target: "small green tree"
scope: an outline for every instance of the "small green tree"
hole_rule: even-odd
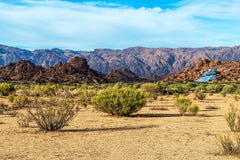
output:
[[[95,109],[100,111],[114,115],[123,116],[129,116],[133,113],[138,111],[146,104],[146,100],[143,93],[141,92],[128,87],[125,87],[118,89],[114,87],[112,88],[108,88],[99,93],[93,97],[92,103],[95,107]]]

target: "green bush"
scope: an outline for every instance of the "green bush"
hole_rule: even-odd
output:
[[[176,104],[178,108],[181,115],[184,115],[187,110],[187,109],[192,103],[190,98],[180,97],[179,98],[175,98],[174,100],[175,106]]]
[[[222,89],[224,86],[219,84],[208,84],[210,85],[206,86],[206,89],[208,93],[219,93]]]
[[[143,92],[148,92],[150,97],[154,99],[155,100],[156,100],[160,92],[159,93],[159,88],[157,84],[151,83],[145,83],[141,85],[141,90],[142,88]]]
[[[226,93],[231,94],[235,92],[237,88],[237,85],[235,84],[231,84],[224,86],[222,90],[223,91]]]
[[[227,95],[225,91],[221,91],[220,94],[221,96],[226,97],[226,95]]]
[[[233,99],[236,101],[238,101],[240,98],[240,96],[238,95],[233,95]]]
[[[202,92],[204,91],[199,91],[195,90],[194,94],[196,98],[202,100],[206,98],[206,93]]]
[[[124,116],[129,116],[133,113],[138,111],[139,110],[146,104],[146,100],[143,93],[128,87],[126,87],[118,89],[113,87],[114,88],[109,88],[105,90],[104,90],[95,96],[93,97],[92,104],[94,105],[96,110],[102,111],[113,115]]]
[[[160,82],[162,83],[157,83],[157,85],[159,89],[159,91],[161,95],[165,94],[167,86],[166,85],[164,82]]]
[[[81,105],[85,107],[86,107],[90,104],[91,104],[92,99],[97,93],[98,92],[94,89],[79,89],[78,94],[77,92],[78,97],[78,101],[80,104]]]
[[[12,94],[7,96],[9,97],[8,98],[9,102],[13,102],[14,100],[14,95]]]
[[[37,96],[56,96],[60,87],[58,84],[48,84],[46,85],[36,85],[32,92],[33,92],[32,95]]]
[[[16,109],[20,109],[25,107],[28,102],[28,97],[25,95],[19,95],[15,97],[14,96],[13,104],[13,108]]]
[[[225,119],[227,123],[227,124],[232,131],[240,131],[240,115],[237,108],[234,106],[235,105],[231,103],[227,113],[225,113]]]
[[[205,92],[207,91],[206,87],[209,85],[206,84],[202,84],[198,86],[195,88],[195,91],[199,91],[198,92],[200,91]]]
[[[190,114],[195,116],[195,114],[196,116],[199,110],[199,108],[197,104],[194,104],[190,105],[187,109],[187,110]]]
[[[48,100],[36,100],[33,104],[33,109],[29,108],[28,111],[29,114],[31,119],[36,122],[36,123],[41,130],[50,131],[56,131],[68,125],[70,121],[74,118],[75,115],[78,111],[78,109],[74,109],[74,106],[68,103],[62,99],[57,97],[55,97]]]
[[[8,96],[11,92],[15,91],[14,85],[13,84],[5,83],[1,83],[0,86],[0,94],[4,96]]]

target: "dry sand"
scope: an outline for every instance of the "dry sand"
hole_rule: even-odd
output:
[[[0,125],[0,159],[48,159],[91,160],[170,160],[192,160],[239,159],[238,157],[230,156],[225,156],[215,155],[219,151],[217,145],[216,135],[221,135],[231,133],[224,119],[224,113],[226,112],[230,102],[239,103],[234,101],[229,94],[226,98],[216,94],[201,101],[197,100],[193,102],[199,104],[200,111],[198,116],[179,116],[177,108],[173,104],[173,96],[162,96],[164,100],[158,100],[148,104],[133,117],[126,118],[112,117],[102,113],[93,111],[92,107],[82,108],[70,125],[57,132],[47,132],[39,131],[36,125],[32,122],[29,128],[20,128],[17,124],[17,118],[6,115],[0,115],[0,122],[4,123]],[[207,106],[211,106],[218,107],[218,109],[206,109]]]

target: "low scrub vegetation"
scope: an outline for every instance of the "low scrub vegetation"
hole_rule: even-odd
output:
[[[95,109],[112,115],[123,116],[129,116],[133,113],[138,111],[146,104],[146,100],[143,93],[129,87],[124,87],[119,89],[114,87],[113,88],[109,88],[99,93],[95,96],[93,98],[92,103],[95,107]]]
[[[181,115],[184,115],[187,110],[187,109],[192,103],[190,98],[178,97],[180,98],[175,98],[174,101],[178,108]]]
[[[190,98],[180,97],[176,98],[174,98],[174,102],[176,106],[177,105],[179,112],[183,117],[187,111],[192,115],[195,115],[193,116],[197,115],[197,114],[199,110],[199,108],[197,104],[192,104],[192,102]]]
[[[17,122],[20,127],[29,127],[30,121],[31,123],[31,119],[29,115],[19,114],[17,116]]]
[[[9,83],[1,83],[0,86],[0,94],[4,96],[7,96],[11,93],[15,91],[14,85]]]
[[[13,104],[13,108],[16,109],[20,109],[26,107],[26,106],[28,102],[28,97],[25,95],[19,95],[15,97],[14,96]]]
[[[235,104],[230,104],[230,106],[227,113],[225,113],[225,119],[227,123],[227,124],[231,130],[232,131],[240,131],[240,114],[238,109],[236,109],[238,108],[233,105]]]
[[[224,135],[226,136],[219,136],[217,139],[219,144],[218,146],[221,152],[221,154],[232,155],[240,155],[240,136],[238,135],[233,136],[229,135]]]
[[[197,104],[194,104],[190,105],[187,109],[187,110],[191,115],[196,116],[199,110],[199,106]]]
[[[200,100],[202,100],[206,98],[206,92],[205,94],[203,90],[198,91],[197,89],[194,93],[195,97]]]
[[[38,100],[36,99],[32,107],[28,109],[28,113],[29,113],[31,119],[36,122],[36,123],[41,130],[50,131],[56,131],[68,125],[70,121],[74,118],[75,115],[78,111],[78,109],[68,103],[61,98],[55,98],[57,97],[46,100]]]
[[[148,93],[149,97],[154,98],[152,99],[156,100],[160,93],[160,91],[159,93],[160,89],[158,85],[157,84],[149,83],[145,83],[141,85],[141,90],[142,88],[143,92]]]

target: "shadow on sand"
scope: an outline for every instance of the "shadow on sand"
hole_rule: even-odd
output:
[[[144,118],[153,117],[181,117],[181,115],[179,114],[136,114],[131,116],[132,117],[146,117]]]
[[[150,125],[148,126],[142,126],[130,127],[126,127],[110,128],[94,128],[78,129],[67,129],[59,130],[59,132],[87,132],[102,131],[117,131],[132,130],[142,129],[149,128],[154,128],[158,126],[154,125]]]
[[[194,115],[188,114],[184,114],[184,116],[183,116],[179,114],[138,114],[130,116],[133,117],[141,117],[145,118],[158,117],[185,117],[192,116]],[[196,115],[199,117],[219,117],[223,115],[213,115],[201,114]]]

